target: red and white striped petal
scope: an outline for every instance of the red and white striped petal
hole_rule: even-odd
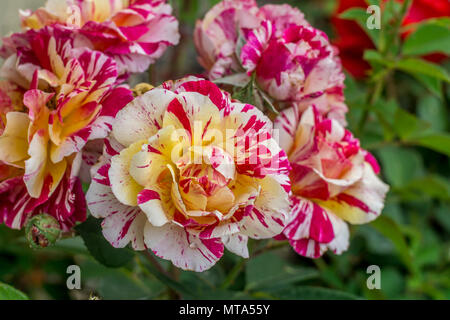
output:
[[[86,200],[90,211],[93,216],[97,218],[105,218],[102,223],[103,233],[105,237],[114,247],[123,248],[130,242],[135,250],[145,250],[143,231],[146,221],[146,215],[137,207],[133,207],[122,204],[114,195],[111,188],[108,173],[110,167],[110,163],[100,163],[92,169],[93,179],[86,195]]]
[[[136,206],[138,203],[138,194],[142,191],[143,187],[136,182],[129,173],[129,169],[131,165],[133,157],[141,148],[145,144],[145,140],[133,144],[127,148],[121,151],[119,155],[113,156],[111,160],[111,167],[108,172],[112,190],[117,199],[123,204],[131,206]]]
[[[156,227],[149,223],[147,223],[144,230],[145,243],[158,257],[169,260],[176,266],[184,270],[200,272],[210,269],[222,256],[224,251],[224,246],[220,239],[201,239],[193,235],[186,232],[185,229],[174,224],[167,224],[161,227]]]
[[[276,180],[269,176],[257,181],[260,188],[259,194],[255,201],[253,209],[248,216],[245,216],[242,221],[241,233],[255,239],[260,239],[271,238],[279,234],[283,231],[289,210],[289,202],[288,195],[281,185]]]
[[[161,227],[169,222],[170,215],[173,215],[175,208],[172,203],[171,194],[171,189],[165,190],[161,190],[157,191],[148,189],[143,189],[138,195],[138,205],[141,209],[147,216],[148,221],[155,227]]]
[[[238,103],[233,103],[230,115],[226,117],[224,127],[233,134],[227,133],[225,145],[228,153],[234,155],[236,164],[237,172],[250,176],[262,178],[268,175],[286,175],[290,167],[286,154],[279,146],[277,142],[271,137],[272,129],[272,122],[255,107]]]
[[[118,248],[125,248],[130,242],[134,250],[145,250],[146,248],[144,241],[144,226],[147,220],[146,216],[139,208],[135,207],[123,206],[123,208],[118,207],[117,212],[109,215],[102,221],[102,232],[106,240],[110,242],[113,247]]]
[[[284,231],[285,236],[291,240],[312,239],[320,243],[330,243],[335,237],[334,228],[328,212],[319,205],[311,201],[292,195],[291,198],[291,213],[289,217],[289,220]]]
[[[278,138],[277,140],[281,148],[289,155],[294,145],[295,140],[297,132],[301,117],[301,113],[297,107],[291,107],[280,112],[279,116],[275,119],[274,124],[274,131],[273,136]]]
[[[243,30],[246,41],[244,45],[241,50],[240,58],[242,65],[246,70],[249,75],[255,70],[259,62],[259,60],[262,54],[267,47],[272,35],[273,30],[271,21],[266,20],[262,22],[260,28],[250,29],[245,29]]]
[[[261,19],[257,16],[258,8],[255,0],[228,0],[219,2],[206,14],[203,20],[197,22],[194,34],[194,40],[199,56],[199,62],[208,72],[209,78],[214,80],[225,76],[231,72],[236,71],[240,69],[240,65],[235,57],[236,41],[239,37],[239,28],[254,28],[259,26]]]
[[[111,56],[117,60],[120,73],[141,72],[145,71],[149,65],[162,55],[168,46],[179,43],[178,22],[175,17],[171,15],[172,7],[164,1],[154,0],[124,1],[117,0],[65,1],[49,0],[46,5],[33,12],[31,10],[21,11],[22,24],[26,28],[40,29],[52,25],[63,25],[70,30],[78,30],[74,35],[86,46],[90,46]]]
[[[140,140],[147,139],[156,133],[162,126],[163,116],[170,102],[176,98],[176,96],[173,92],[159,88],[155,88],[138,97],[127,105],[125,108],[118,112],[116,119],[113,125],[113,129],[112,133],[115,139],[124,146],[129,146],[133,143]]]
[[[195,92],[205,96],[209,98],[214,105],[216,105],[219,110],[223,115],[227,115],[230,111],[230,95],[226,91],[222,91],[219,87],[210,81],[194,77],[190,77],[185,81],[179,83],[175,82],[175,86],[171,89],[178,93],[185,92]]]
[[[299,25],[308,26],[310,25],[305,18],[303,13],[299,9],[286,4],[277,5],[273,4],[268,4],[260,7],[260,13],[264,15],[264,17],[272,22],[277,33],[276,34],[277,37],[281,36],[286,28],[292,25]]]
[[[323,206],[339,217],[353,224],[362,224],[370,222],[377,218],[380,215],[384,205],[385,196],[389,189],[389,186],[382,182],[375,174],[371,166],[367,163],[364,164],[364,175],[359,181],[335,197],[327,201],[323,202]]]
[[[308,200],[292,196],[291,201],[292,214],[286,227],[283,233],[289,241],[294,250],[299,254],[311,258],[318,258],[329,249],[335,253],[340,254],[348,249],[349,241],[349,232],[347,224],[341,219],[329,211],[317,204]]]
[[[86,200],[90,211],[93,216],[97,218],[104,218],[113,213],[126,208],[114,195],[111,189],[108,173],[111,166],[109,164],[98,163],[96,166],[92,167],[91,176],[92,174],[92,181],[86,194]]]
[[[21,176],[0,182],[0,211],[2,218],[0,222],[2,222],[7,226],[13,229],[21,229],[29,216],[30,211],[34,206],[35,199],[29,196],[27,192]]]
[[[318,258],[322,256],[326,251],[327,249],[326,245],[322,245],[318,242],[314,240],[306,238],[298,240],[289,240],[290,245],[291,245],[295,252],[302,256],[310,258]]]
[[[202,141],[213,138],[213,136],[217,135],[217,132],[211,132],[211,129],[217,128],[219,126],[221,119],[219,107],[211,101],[210,97],[196,92],[181,92],[168,106],[163,123],[164,127],[172,126],[177,130],[185,130],[190,137],[193,144],[196,145],[202,145]]]
[[[100,174],[98,180],[104,185],[92,197],[88,195],[90,205],[95,210],[104,210],[95,215],[109,217],[117,213],[112,211],[109,185],[115,198],[125,206],[138,207],[145,216],[145,244],[161,257],[172,261],[174,265],[188,270],[201,271],[210,268],[223,254],[224,246],[222,239],[226,240],[230,250],[247,257],[246,243],[248,236],[255,238],[270,238],[282,232],[289,208],[288,193],[290,189],[288,176],[289,166],[287,156],[271,137],[272,125],[269,119],[253,106],[236,103],[233,107],[229,97],[210,82],[193,77],[189,77],[178,81],[170,81],[151,91],[171,92],[171,99],[158,115],[163,118],[154,119],[161,127],[141,130],[133,139],[128,135],[116,134],[114,126],[113,135],[119,141],[107,140],[102,162],[107,165],[110,158],[111,167],[98,170]],[[232,144],[231,148],[222,144],[229,128],[234,135],[239,129],[242,145]],[[237,157],[232,152],[238,148],[243,159],[256,158],[256,163],[242,166],[239,173]],[[141,126],[148,125],[122,118],[123,133],[134,135],[137,131],[126,131],[137,123]],[[132,107],[132,103],[121,113],[126,114]],[[134,142],[136,137],[143,140]],[[117,226],[116,233],[122,228]],[[124,216],[118,220],[125,221]],[[254,143],[247,143],[252,139]]]
[[[248,237],[243,235],[237,234],[232,234],[234,235],[230,235],[222,237],[222,240],[226,249],[235,254],[244,258],[249,258],[249,253],[247,244],[248,242]]]

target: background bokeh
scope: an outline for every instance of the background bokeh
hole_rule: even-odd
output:
[[[255,257],[246,263],[231,255],[225,255],[223,261],[209,271],[199,274],[188,272],[178,272],[179,286],[172,284],[169,291],[160,277],[148,271],[147,261],[138,256],[133,256],[124,268],[108,268],[93,260],[80,237],[61,240],[55,247],[39,251],[29,249],[22,232],[0,227],[0,280],[21,290],[33,299],[85,299],[94,296],[104,299],[163,299],[181,297],[205,299],[271,298],[286,299],[318,298],[341,299],[363,298],[370,299],[450,299],[450,168],[448,140],[442,140],[442,145],[428,148],[415,144],[410,138],[414,130],[429,134],[448,134],[450,86],[443,80],[438,90],[430,90],[409,73],[393,72],[387,77],[387,84],[376,104],[368,106],[365,97],[373,84],[366,80],[356,80],[347,74],[346,97],[350,110],[348,117],[349,127],[361,141],[363,146],[375,154],[381,165],[383,179],[391,185],[382,220],[365,226],[352,226],[350,249],[340,257],[327,253],[323,258],[312,260],[297,256],[289,247],[271,248],[262,253],[256,242],[251,244]],[[171,49],[146,73],[132,77],[132,84],[147,81],[155,85],[165,80],[203,72],[197,61],[192,36],[195,20],[203,15],[217,0],[172,0],[176,15],[180,20],[182,39],[180,45]],[[330,20],[338,1],[322,0],[286,1],[269,1],[273,3],[288,3],[301,9],[312,25],[325,31],[332,40],[335,36]],[[17,12],[21,8],[35,9],[43,4],[44,0],[2,1],[0,16],[0,35],[20,30],[20,23]],[[68,290],[66,286],[66,268],[73,264],[80,265],[82,272],[82,290]],[[366,268],[371,265],[378,265],[381,270],[381,290],[369,290],[366,285],[367,275]],[[441,67],[448,71],[449,63],[443,61]],[[166,268],[171,269],[164,261],[160,261]]]

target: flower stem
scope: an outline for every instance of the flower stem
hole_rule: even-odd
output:
[[[144,255],[148,262],[152,264],[159,272],[170,278],[171,278],[171,276],[159,263],[151,253],[146,250],[144,251]]]
[[[367,97],[367,105],[357,127],[357,134],[358,136],[362,135],[362,134],[370,112],[370,110],[378,100],[382,92],[384,87],[385,79],[390,70],[388,68],[385,73],[386,74],[381,75],[374,85],[373,89],[372,89],[370,94]]]
[[[164,276],[168,278],[172,281],[177,282],[173,275],[166,271],[149,251],[145,250],[144,252],[144,256],[151,265],[160,273]],[[181,299],[181,297],[179,293],[171,287],[167,285],[167,290],[169,297],[173,300],[177,300]]]
[[[261,248],[256,250],[252,255],[252,257],[255,257],[263,253],[280,248],[281,248],[289,244],[288,241],[271,241],[265,246]]]
[[[228,275],[225,280],[220,287],[222,289],[226,289],[230,287],[235,281],[236,279],[239,275],[241,271],[245,266],[247,261],[246,259],[242,259],[237,263],[235,265]]]

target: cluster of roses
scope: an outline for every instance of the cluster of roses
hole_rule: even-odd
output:
[[[344,76],[338,54],[324,33],[312,27],[300,11],[287,5],[266,5],[259,8],[254,0],[224,0],[211,9],[196,26],[194,37],[201,65],[207,70],[207,79],[191,76],[175,81],[168,81],[135,98],[124,83],[130,73],[143,71],[170,46],[179,43],[178,24],[165,0],[49,0],[45,8],[22,13],[25,31],[6,38],[1,53],[6,61],[1,69],[0,102],[0,222],[18,230],[32,217],[41,213],[51,215],[65,232],[86,218],[86,203],[92,216],[102,219],[103,236],[115,247],[131,246],[136,250],[150,250],[182,269],[202,271],[212,267],[222,256],[225,249],[248,258],[247,239],[287,239],[297,253],[314,259],[329,249],[338,254],[349,248],[349,229],[347,224],[369,223],[381,213],[388,188],[377,176],[379,168],[373,156],[361,148],[358,141],[346,128],[343,89]],[[277,115],[237,100],[213,82],[244,88],[251,86],[260,98],[281,112]],[[86,198],[79,179],[90,183]]]

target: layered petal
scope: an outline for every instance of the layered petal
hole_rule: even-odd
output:
[[[0,159],[10,166],[23,171],[19,172],[22,183],[5,191],[4,196],[9,200],[5,202],[5,224],[15,228],[21,228],[28,218],[43,212],[55,216],[63,230],[69,231],[77,222],[84,221],[86,214],[85,200],[79,179],[81,164],[84,159],[83,175],[86,176],[87,166],[92,165],[100,155],[89,154],[83,150],[89,141],[105,138],[111,130],[113,120],[118,111],[132,99],[132,92],[125,86],[119,86],[117,66],[114,60],[102,53],[76,45],[71,28],[57,24],[15,34],[6,39],[1,52],[7,62],[1,69],[1,75],[8,80],[0,85],[1,143],[6,143],[0,152]],[[55,1],[50,4],[55,13],[59,10]],[[20,191],[21,196],[20,201],[15,200]]]
[[[339,217],[348,222],[354,224],[362,224],[371,222],[379,216],[384,206],[385,197],[389,187],[376,176],[371,166],[366,163],[364,167],[364,173],[362,178],[356,183],[335,197],[321,204],[333,212]]]
[[[349,242],[349,233],[347,224],[338,217],[314,202],[291,195],[291,215],[283,233],[289,241],[295,251],[300,255],[311,258],[318,258],[329,249],[335,253],[340,254],[348,248]]]
[[[88,204],[94,216],[104,218],[103,226],[105,237],[115,246],[144,242],[157,256],[171,261],[176,266],[187,270],[202,271],[211,267],[221,258],[225,246],[241,256],[248,257],[247,238],[269,238],[280,233],[283,229],[289,207],[288,194],[290,187],[288,176],[290,167],[286,155],[271,136],[272,128],[270,120],[252,106],[230,101],[231,97],[209,81],[193,77],[189,77],[176,81],[169,81],[137,98],[119,112],[112,134],[116,138],[107,140],[104,154],[92,173],[94,180],[88,193]]]
[[[38,9],[34,12],[28,10],[22,12],[22,24],[24,28],[40,29],[57,23],[71,29],[74,36],[79,41],[114,58],[121,74],[143,72],[158,58],[163,54],[167,47],[178,44],[180,37],[178,31],[178,21],[171,14],[172,8],[166,1],[156,0],[76,0],[63,0],[59,1],[49,0],[45,6]]]
[[[227,78],[227,82],[231,81],[231,77],[247,73],[249,82],[252,76],[257,84],[272,101],[274,106],[279,109],[297,105],[302,111],[314,104],[321,114],[337,120],[345,125],[345,115],[348,110],[343,96],[344,76],[337,49],[331,45],[325,33],[312,27],[305,19],[302,12],[288,5],[265,5],[258,9],[253,1],[222,1],[208,12],[202,21],[197,22],[194,35],[200,63],[207,71],[210,79]]]
[[[224,251],[224,246],[219,238],[205,240],[197,237],[186,232],[183,228],[173,224],[168,224],[162,227],[155,227],[148,222],[145,227],[145,243],[155,254],[161,258],[169,260],[176,266],[184,270],[189,270],[199,272],[207,270],[213,266],[222,256]]]

